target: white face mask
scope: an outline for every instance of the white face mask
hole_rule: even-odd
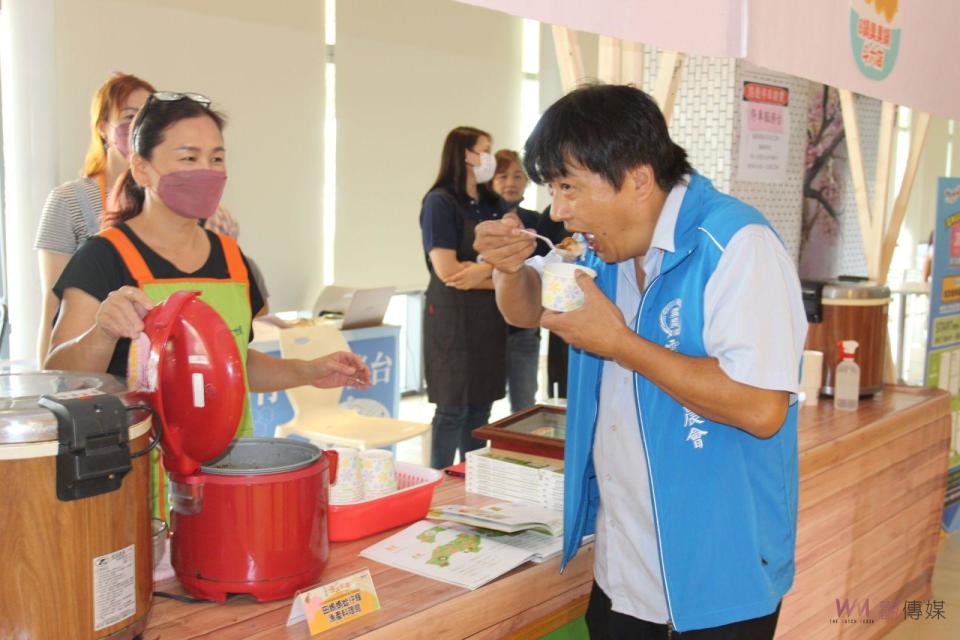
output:
[[[480,157],[480,164],[472,167],[477,184],[482,184],[490,181],[494,176],[496,168],[496,159],[490,152],[483,152],[478,154]]]

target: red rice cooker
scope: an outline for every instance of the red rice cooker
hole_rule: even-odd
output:
[[[178,579],[193,597],[222,601],[232,594],[248,594],[261,601],[285,598],[318,581],[329,556],[327,525],[329,484],[335,480],[336,452],[322,451],[310,443],[278,438],[233,438],[244,410],[243,363],[232,334],[217,312],[199,299],[197,292],[176,292],[145,317],[144,339],[131,346],[130,381],[132,389],[153,405],[163,423],[162,446],[164,467],[171,473],[171,560]]]

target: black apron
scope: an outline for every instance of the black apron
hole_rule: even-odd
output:
[[[445,285],[430,266],[430,281],[427,289],[423,331],[425,372],[429,401],[439,405],[462,405],[492,402],[505,396],[506,364],[505,359],[507,326],[496,304],[494,290],[459,290]],[[456,258],[460,261],[476,261],[478,255],[473,247],[477,222],[463,214],[462,208],[450,194],[450,206],[455,207],[461,227]]]

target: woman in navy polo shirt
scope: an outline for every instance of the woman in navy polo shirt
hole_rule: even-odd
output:
[[[492,139],[488,133],[471,127],[457,127],[446,136],[438,176],[422,203],[420,222],[424,250],[430,280],[426,295],[424,327],[424,358],[429,400],[437,405],[433,421],[432,467],[441,468],[451,465],[458,449],[462,461],[467,451],[481,447],[484,443],[471,437],[471,430],[488,422],[492,403],[505,395],[505,351],[507,328],[495,302],[491,266],[478,262],[473,246],[475,226],[482,221],[499,218],[503,212],[502,202],[489,186],[497,163],[490,152]]]

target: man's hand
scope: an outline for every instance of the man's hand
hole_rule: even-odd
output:
[[[490,280],[492,272],[492,266],[482,263],[468,263],[468,265],[452,276],[443,280],[446,285],[456,289],[465,290],[477,289],[484,283]]]
[[[569,344],[604,358],[615,359],[623,344],[623,339],[627,333],[634,334],[626,325],[623,316],[619,309],[597,286],[591,277],[579,270],[576,274],[577,283],[584,292],[585,302],[583,306],[574,311],[562,313],[546,310],[541,317],[541,326],[557,334]]]
[[[499,271],[506,273],[514,273],[524,266],[524,261],[534,253],[536,246],[536,239],[528,234],[519,231],[523,228],[518,219],[511,216],[498,221],[486,221],[478,224],[475,230],[475,237],[474,248],[482,257],[483,261],[491,265]]]

